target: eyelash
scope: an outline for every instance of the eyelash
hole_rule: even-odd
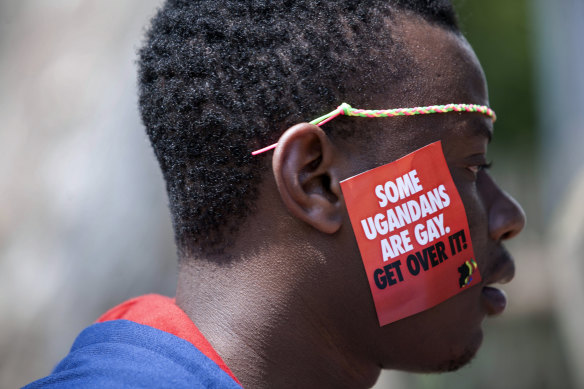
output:
[[[487,170],[491,168],[493,163],[492,161],[489,162],[484,164],[478,165],[474,165],[467,168],[468,169],[475,174],[479,174],[477,173],[483,170]],[[475,171],[472,169],[471,168],[476,166],[477,170]]]
[[[480,165],[479,166],[479,170],[487,170],[491,169],[492,165],[493,165],[493,161],[490,161],[484,164]]]

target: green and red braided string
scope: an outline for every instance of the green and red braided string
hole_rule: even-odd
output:
[[[310,124],[321,126],[331,120],[340,115],[370,118],[379,118],[403,116],[408,116],[437,113],[458,112],[465,112],[480,113],[489,116],[494,122],[496,118],[495,112],[487,106],[474,104],[454,104],[438,105],[409,108],[401,108],[382,110],[368,110],[353,108],[348,103],[342,103],[337,109],[311,121]],[[252,155],[257,155],[275,148],[278,144],[276,143],[267,147],[252,152]]]

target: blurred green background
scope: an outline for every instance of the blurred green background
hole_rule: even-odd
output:
[[[496,124],[496,147],[512,150],[519,148],[526,154],[534,155],[538,141],[538,133],[536,112],[535,79],[535,45],[532,20],[533,10],[533,1],[519,0],[514,1],[492,0],[487,3],[478,1],[454,0],[462,31],[473,47],[480,60],[488,80],[490,100],[500,119]]]
[[[138,117],[135,86],[135,53],[146,25],[160,0],[0,0],[0,223],[0,387],[18,387],[47,374],[66,353],[78,333],[108,308],[132,296],[151,293],[174,294],[176,262],[164,185]],[[471,365],[451,374],[431,375],[384,372],[375,388],[427,389],[452,388],[584,388],[584,282],[584,246],[584,178],[580,150],[584,144],[584,47],[579,41],[584,34],[584,2],[577,0],[455,1],[461,26],[484,67],[489,85],[491,105],[499,115],[489,155],[494,162],[491,174],[525,207],[528,223],[524,233],[507,245],[517,261],[517,276],[511,284],[504,286],[510,301],[503,317],[486,320],[484,345]]]

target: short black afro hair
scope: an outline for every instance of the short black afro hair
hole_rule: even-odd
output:
[[[378,84],[379,76],[391,82],[405,77],[409,65],[408,54],[392,36],[390,22],[396,13],[409,12],[453,31],[458,31],[455,14],[448,0],[325,1],[321,0],[167,0],[154,17],[139,55],[139,100],[141,115],[166,182],[179,256],[200,253],[220,252],[253,207],[262,175],[268,165],[265,156],[252,157],[250,152],[274,142],[291,125],[312,119],[332,110],[343,101],[366,107],[367,93]],[[382,57],[384,66],[378,66]]]

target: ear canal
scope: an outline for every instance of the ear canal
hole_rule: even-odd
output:
[[[325,191],[324,195],[326,195],[331,203],[335,203],[339,201],[339,197],[333,192],[331,185],[332,181],[331,176],[328,174],[322,176],[322,187],[323,187]]]
[[[331,186],[332,179],[329,174],[326,173],[313,177],[309,180],[301,183],[303,188],[305,192],[309,194],[313,193],[317,193],[325,197],[328,201],[332,203],[336,203],[339,199],[338,195],[334,192]]]

